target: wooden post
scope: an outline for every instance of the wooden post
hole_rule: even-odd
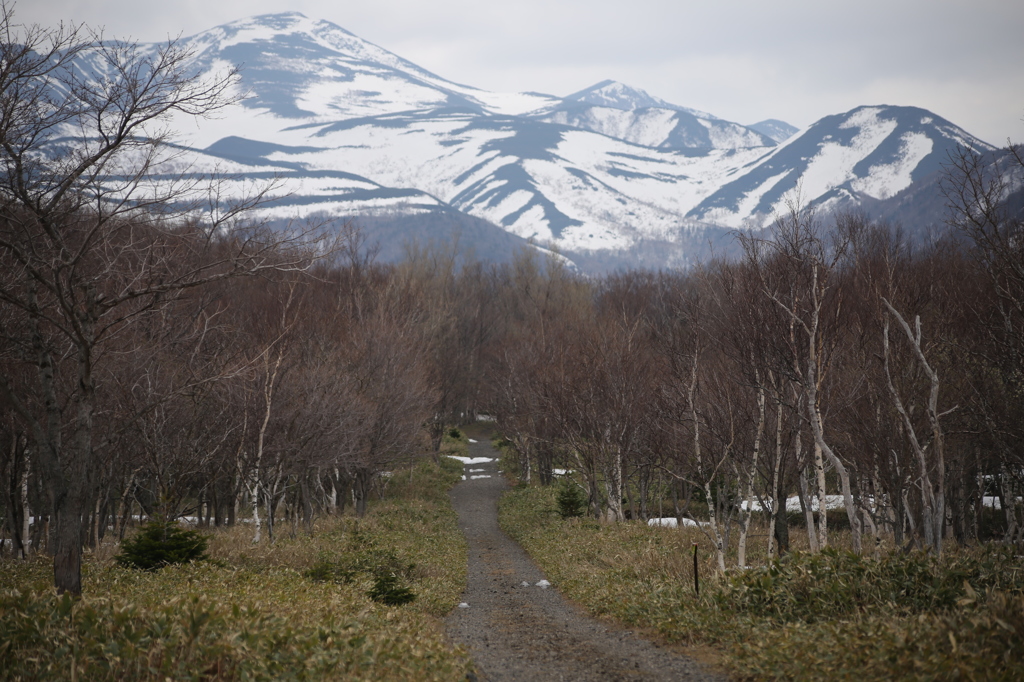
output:
[[[698,542],[693,542],[693,568],[694,584],[695,594],[699,599],[699,589],[698,566]]]

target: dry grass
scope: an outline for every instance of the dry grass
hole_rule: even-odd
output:
[[[953,549],[939,561],[920,555],[887,554],[881,561],[855,556],[842,549],[849,544],[848,533],[835,532],[830,552],[814,556],[798,552],[767,567],[766,538],[752,538],[747,553],[751,570],[730,569],[726,576],[715,576],[712,546],[699,528],[651,528],[640,522],[602,523],[586,519],[562,520],[555,511],[554,490],[522,486],[504,497],[499,508],[503,528],[521,542],[562,591],[593,613],[659,634],[666,642],[715,647],[723,664],[739,678],[892,680],[897,679],[1024,679],[1024,576],[1019,558],[1000,547]],[[693,542],[699,545],[700,598],[693,593]],[[791,528],[792,548],[806,547],[806,534]],[[735,566],[735,547],[730,549],[728,566]]]
[[[280,536],[274,544],[252,545],[250,528],[243,526],[212,532],[211,561],[148,572],[122,569],[114,564],[109,546],[87,556],[83,570],[83,599],[75,601],[57,597],[51,587],[52,573],[47,559],[5,563],[0,571],[0,669],[3,679],[67,679],[73,674],[80,679],[157,680],[170,679],[330,679],[403,680],[458,679],[470,669],[467,656],[447,643],[440,618],[456,604],[465,582],[465,545],[444,491],[458,478],[462,468],[426,463],[389,489],[389,498],[375,503],[365,519],[349,517],[320,520],[313,535]],[[317,582],[303,575],[320,558],[350,551],[354,547],[383,547],[415,566],[409,585],[419,596],[410,606],[383,606],[368,598],[369,579],[362,577],[345,584]]]

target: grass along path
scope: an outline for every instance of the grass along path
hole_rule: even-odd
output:
[[[373,503],[366,518],[323,519],[312,536],[288,537],[282,526],[276,544],[251,545],[251,530],[243,526],[212,533],[210,552],[213,561],[164,568],[152,573],[119,568],[109,559],[88,558],[84,567],[84,596],[79,600],[54,595],[50,560],[44,558],[0,563],[0,677],[7,679],[64,680],[450,680],[463,678],[471,666],[467,655],[447,643],[440,618],[455,605],[465,583],[466,547],[445,491],[461,476],[461,464],[446,459],[440,466],[427,462],[410,472],[398,472],[388,484],[387,499]],[[417,595],[412,604],[390,607],[369,599],[377,570],[398,572],[401,583]],[[345,568],[331,575],[310,570],[320,566]]]
[[[502,497],[499,512],[502,528],[520,543],[563,592],[592,613],[655,632],[668,642],[701,647],[739,679],[933,680],[937,679],[1024,680],[1024,566],[1011,549],[995,546],[958,553],[951,551],[940,562],[919,554],[894,554],[877,561],[834,550],[818,555],[796,553],[769,568],[750,569],[727,579],[710,579],[713,569],[705,538],[696,529],[652,528],[640,523],[603,524],[589,519],[561,519],[557,513],[554,488],[518,487]],[[701,598],[695,598],[692,579],[692,542],[703,546]]]

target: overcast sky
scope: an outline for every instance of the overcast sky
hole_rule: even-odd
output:
[[[291,10],[334,23],[449,80],[493,91],[536,91],[563,96],[608,78],[641,88],[663,99],[745,124],[776,117],[802,127],[824,116],[867,104],[915,105],[929,109],[992,144],[1024,141],[1024,3],[1020,0],[862,0],[841,3],[828,0],[505,0],[359,0],[19,0],[14,8],[18,22],[52,25],[63,19],[105,28],[108,37],[130,37],[147,42],[188,35],[246,16]]]

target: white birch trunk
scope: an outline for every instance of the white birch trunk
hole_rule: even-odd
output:
[[[697,381],[697,356],[695,352],[691,375],[691,381],[688,391],[688,399],[694,434],[693,438],[694,454],[705,495],[709,516],[709,525],[716,551],[717,566],[719,574],[725,574],[725,551],[723,538],[718,525],[711,487],[711,479],[706,475],[702,455],[700,436],[700,424],[695,403],[695,393]]]
[[[20,483],[20,493],[22,513],[21,545],[18,549],[19,558],[23,559],[27,559],[32,550],[30,546],[30,541],[31,511],[29,505],[28,487],[29,479],[29,467],[30,469],[29,457],[26,455],[24,459],[24,467]]]
[[[775,555],[775,530],[780,512],[786,515],[785,500],[778,499],[778,492],[779,480],[782,457],[782,405],[779,401],[776,406],[777,412],[775,447],[775,460],[773,466],[773,475],[771,492],[765,497],[771,500],[772,506],[769,526],[767,555],[770,561]]]
[[[815,444],[816,468],[818,464],[819,450],[827,457],[839,476],[845,506],[851,529],[854,551],[859,554],[861,550],[860,526],[851,490],[849,473],[841,461],[824,439],[822,422],[818,405],[818,384],[819,379],[818,350],[817,346],[819,333],[821,303],[818,291],[818,272],[815,266],[814,273],[814,303],[811,323],[808,329],[808,349],[807,370],[805,376],[805,390],[807,394],[807,411]],[[821,548],[827,547],[827,514],[825,508],[823,467],[819,475],[820,514],[823,530],[821,534],[825,540]]]
[[[945,522],[944,485],[945,474],[944,451],[944,439],[938,409],[939,378],[923,354],[920,317],[916,315],[914,331],[898,311],[883,297],[883,302],[891,315],[897,320],[909,342],[920,365],[930,382],[927,414],[932,432],[930,445],[922,446],[914,429],[912,422],[892,381],[889,366],[889,317],[885,317],[883,329],[883,360],[888,386],[897,410],[903,419],[904,426],[920,467],[920,483],[923,511],[922,523],[926,545],[937,554],[941,556]],[[933,481],[925,450],[928,446],[932,449],[936,475]]]
[[[823,549],[828,547],[828,534],[826,502],[827,493],[824,466],[824,460],[822,456],[822,449],[816,437],[813,446],[813,466],[815,477],[815,494],[818,502],[817,515],[818,548]],[[812,416],[813,420],[817,416]],[[814,430],[812,427],[812,435]]]
[[[810,493],[807,478],[807,464],[800,468],[798,478],[799,490],[803,504],[808,541],[809,551],[815,553],[820,552],[813,508],[813,499]],[[798,431],[795,435],[794,449],[796,462],[800,462],[802,451],[802,436]]]
[[[740,568],[746,567],[746,543],[750,519],[752,515],[753,489],[760,449],[765,423],[765,390],[758,380],[758,420],[752,456],[752,461],[747,475],[746,486],[745,505],[741,505],[741,513],[737,563]]]

